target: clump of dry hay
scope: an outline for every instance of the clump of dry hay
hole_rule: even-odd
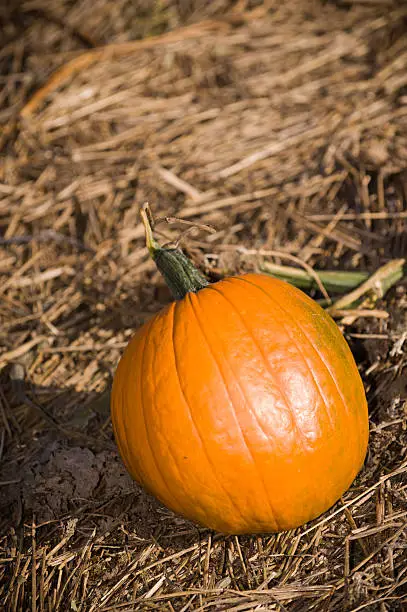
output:
[[[263,258],[286,264],[274,256],[277,250],[318,268],[372,270],[406,253],[407,147],[407,6],[395,1],[322,2],[307,0],[256,2],[194,2],[60,1],[51,5],[43,0],[0,12],[6,38],[0,56],[4,74],[0,79],[2,157],[0,164],[1,377],[0,490],[1,520],[0,599],[8,610],[354,610],[402,610],[406,588],[406,322],[406,284],[402,283],[377,303],[372,316],[353,314],[339,320],[358,360],[367,390],[371,416],[370,450],[363,471],[339,504],[323,517],[297,531],[262,537],[225,537],[202,530],[171,514],[145,495],[125,474],[113,443],[106,391],[119,356],[133,330],[171,299],[145,249],[137,210],[147,199],[158,216],[171,215],[214,226],[218,233],[189,235],[184,246],[211,278],[259,267]],[[179,228],[172,225],[162,230],[166,240],[175,238]]]

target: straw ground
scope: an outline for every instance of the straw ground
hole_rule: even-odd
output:
[[[340,307],[335,315],[355,354],[368,394],[371,430],[369,451],[364,468],[349,491],[331,511],[298,531],[260,537],[226,537],[200,529],[172,514],[149,497],[126,475],[116,451],[110,426],[108,392],[115,366],[132,332],[171,299],[145,248],[138,210],[147,199],[157,217],[171,216],[216,228],[216,234],[196,229],[183,238],[184,248],[211,280],[244,271],[284,265],[303,270],[339,270],[362,273],[361,282],[382,265],[406,256],[407,178],[407,6],[393,0],[232,2],[91,0],[26,1],[1,6],[0,97],[0,226],[1,385],[0,390],[0,600],[6,610],[59,611],[158,610],[403,611],[407,584],[406,281],[401,280],[385,295],[368,293],[351,311]],[[159,225],[163,240],[175,240],[185,226],[175,223]],[[316,285],[311,295],[323,298]]]

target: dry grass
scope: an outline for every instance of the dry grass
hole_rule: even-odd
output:
[[[3,154],[0,164],[1,383],[0,392],[0,598],[6,610],[58,611],[159,610],[402,611],[407,590],[407,411],[406,360],[407,297],[405,280],[383,297],[364,297],[359,310],[339,311],[338,320],[356,356],[367,389],[371,419],[370,449],[362,474],[334,509],[300,530],[263,537],[226,537],[201,530],[170,513],[141,491],[125,474],[115,448],[109,421],[108,389],[115,366],[132,331],[171,299],[145,249],[138,210],[147,199],[158,216],[174,216],[217,228],[217,233],[189,233],[183,244],[210,279],[276,264],[373,272],[379,267],[406,254],[407,174],[407,6],[392,0],[249,2],[63,0],[53,3],[27,0],[0,10],[4,43],[0,52],[0,138]],[[161,228],[164,240],[173,240],[184,227],[173,224]]]

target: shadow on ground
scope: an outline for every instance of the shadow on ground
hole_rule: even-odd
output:
[[[38,426],[18,433],[19,454],[13,453],[13,459],[8,460],[8,450],[4,453],[0,475],[0,514],[1,530],[23,535],[24,525],[34,520],[40,534],[43,526],[49,539],[49,524],[54,522],[56,532],[74,523],[79,542],[96,532],[99,537],[122,530],[122,545],[126,546],[129,524],[134,540],[159,542],[163,549],[169,541],[172,551],[179,545],[181,550],[200,537],[200,530],[190,523],[175,515],[146,493],[127,473],[118,453],[112,434],[109,415],[110,393],[94,394],[79,393],[74,390],[12,383],[5,381],[3,388],[10,400],[9,409],[18,415],[26,411],[24,423],[35,419]],[[61,422],[57,414],[69,405],[70,417]],[[18,429],[18,422],[15,416],[12,424]]]

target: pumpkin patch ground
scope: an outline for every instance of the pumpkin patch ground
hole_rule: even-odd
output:
[[[399,2],[292,0],[288,2],[170,0],[166,2],[121,0],[39,2],[12,2],[0,8],[1,64],[0,91],[0,310],[0,608],[12,611],[233,610],[401,612],[406,607],[407,521],[407,230],[407,7]],[[277,533],[264,510],[264,500],[238,461],[222,465],[213,445],[207,447],[218,483],[227,471],[234,512],[223,508],[218,488],[210,486],[202,464],[202,492],[186,453],[182,470],[178,454],[191,430],[168,419],[168,436],[154,433],[157,452],[171,441],[173,451],[164,481],[157,489],[140,458],[140,436],[129,450],[125,416],[110,415],[111,387],[119,399],[147,366],[157,388],[150,400],[172,410],[176,383],[191,398],[191,384],[209,370],[209,358],[181,339],[176,345],[177,378],[162,357],[150,350],[139,370],[127,369],[118,387],[116,368],[133,334],[162,311],[186,318],[186,306],[172,306],[173,296],[148,253],[139,211],[148,200],[154,219],[154,238],[170,249],[176,244],[215,289],[204,289],[211,312],[202,327],[222,375],[247,355],[242,371],[249,372],[254,342],[263,348],[253,322],[265,306],[263,294],[230,288],[261,275],[272,292],[280,290],[282,279],[302,289],[332,316],[354,355],[342,353],[340,389],[352,405],[354,381],[361,379],[369,408],[369,445],[362,468],[365,444],[356,458],[354,429],[348,423],[304,476],[314,492],[312,517],[295,509],[286,491],[304,491],[299,478],[287,468],[274,495],[282,525],[300,525]],[[316,334],[308,358],[317,385],[335,361],[330,343]],[[292,304],[295,291],[284,288],[274,324],[284,328],[305,323]],[[187,520],[147,493],[147,488],[160,497],[160,487],[171,491],[171,507],[183,509],[180,500],[189,489]],[[225,361],[226,335],[244,320],[248,334]],[[281,391],[289,395],[290,371],[298,353],[285,345],[287,364],[279,373]],[[250,447],[267,489],[279,479],[270,477],[262,447]],[[324,481],[325,464],[336,444],[343,458]],[[248,517],[242,485],[251,491],[251,521],[242,528],[235,516]],[[212,500],[211,530],[205,527],[204,497]],[[155,343],[168,347],[167,328],[157,326]],[[228,391],[237,408],[238,388],[230,376]],[[333,359],[323,365],[314,358],[317,350]],[[247,403],[253,402],[257,387],[245,388]],[[295,387],[301,403],[311,386]],[[300,332],[292,339],[299,351],[305,341]],[[348,472],[336,488],[331,484],[344,470]],[[130,478],[122,459],[146,490]],[[275,326],[273,342],[282,334]],[[239,276],[246,281],[221,280]]]

